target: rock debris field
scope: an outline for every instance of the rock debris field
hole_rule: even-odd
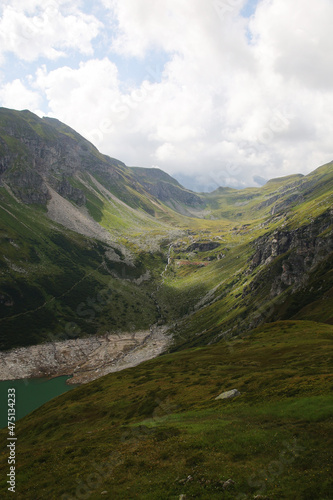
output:
[[[68,384],[82,384],[96,379],[109,373],[118,371],[135,366],[145,361],[156,357],[166,350],[171,340],[166,333],[166,327],[152,327],[151,330],[117,334],[106,334],[102,336],[93,336],[89,338],[53,342],[24,348],[19,348],[4,352],[0,352],[0,380],[6,380],[23,379],[39,377],[54,377],[64,375],[73,376],[68,380]]]

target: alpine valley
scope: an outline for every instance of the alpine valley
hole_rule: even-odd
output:
[[[103,154],[71,128],[55,119],[38,117],[30,112],[0,108],[0,381],[69,375],[68,383],[80,385],[55,398],[17,422],[16,498],[21,500],[126,499],[260,499],[327,500],[333,498],[332,449],[333,382],[332,375],[333,303],[333,161],[306,175],[297,174],[268,181],[264,186],[239,190],[221,187],[211,193],[194,193],[157,168],[130,167]],[[0,497],[8,499],[8,428],[1,430]]]

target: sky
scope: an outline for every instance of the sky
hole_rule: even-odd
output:
[[[306,174],[333,159],[333,0],[195,0],[0,0],[0,106],[16,109],[28,109],[40,116],[55,117],[72,127],[93,143],[103,153],[119,159],[130,166],[158,167],[179,179],[189,187],[199,190],[212,190],[220,186],[241,187],[261,185],[267,179],[298,173]]]

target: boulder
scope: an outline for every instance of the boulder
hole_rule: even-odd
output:
[[[233,389],[228,391],[227,391],[220,394],[220,395],[215,398],[215,400],[226,399],[230,399],[240,395],[240,393],[237,389]]]
[[[223,483],[223,488],[226,489],[227,489],[233,486],[236,483],[231,479],[229,479]]]

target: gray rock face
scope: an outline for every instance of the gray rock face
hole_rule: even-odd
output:
[[[333,238],[332,233],[325,235],[321,235],[331,226],[333,218],[331,211],[327,211],[308,225],[301,228],[290,231],[283,231],[279,230],[270,235],[266,235],[258,239],[255,243],[255,252],[250,261],[248,273],[252,273],[254,269],[260,266],[266,266],[270,264],[278,257],[280,257],[279,266],[273,278],[270,293],[271,298],[280,294],[287,288],[291,286],[296,289],[306,283],[309,273],[323,260],[333,252]],[[247,287],[243,290],[243,297],[260,286],[261,277],[259,272],[258,277]]]
[[[69,200],[73,201],[79,206],[83,206],[86,202],[86,198],[83,192],[79,189],[72,186],[71,185],[65,177],[61,182],[57,183],[56,190],[60,195]]]
[[[222,244],[218,242],[208,241],[210,242],[196,242],[190,245],[187,249],[188,252],[196,251],[200,252],[204,252],[213,250],[217,248]]]
[[[305,180],[304,176],[300,175],[298,180],[280,189],[278,194],[270,196],[268,199],[258,205],[257,208],[259,210],[273,205],[270,211],[271,215],[283,212],[293,205],[302,203],[304,200],[304,194],[307,193],[308,194],[312,191],[316,181],[310,180]],[[281,201],[281,195],[288,195]],[[268,182],[273,182],[273,180]]]
[[[217,400],[230,399],[236,397],[240,395],[240,393],[237,389],[233,389],[222,393],[214,399]]]
[[[23,203],[29,204],[34,203],[45,205],[50,198],[46,184],[50,185],[62,196],[81,206],[85,204],[86,200],[83,191],[73,186],[70,180],[79,172],[97,172],[106,174],[108,178],[113,179],[118,175],[114,167],[122,163],[108,157],[104,157],[85,139],[65,125],[49,119],[41,119],[29,112],[17,112],[0,108],[0,184],[6,183]]]
[[[170,339],[165,332],[165,328],[156,327],[149,331],[138,331],[122,335],[108,334],[101,336],[93,336],[83,339],[68,340],[37,345],[24,348],[18,348],[10,351],[0,352],[0,380],[7,380],[24,379],[38,377],[53,377],[63,375],[72,375],[69,384],[80,384],[88,382],[106,374],[134,366],[159,355],[168,347]]]
[[[0,175],[5,172],[8,168],[10,164],[10,157],[11,156],[8,155],[0,157]]]
[[[24,171],[17,171],[10,173],[6,180],[10,185],[14,194],[26,204],[36,203],[37,204],[46,204],[51,197],[48,189],[41,175],[37,172],[30,170]]]

